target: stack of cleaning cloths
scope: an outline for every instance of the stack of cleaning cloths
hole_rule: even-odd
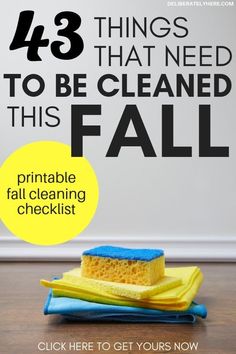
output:
[[[101,246],[84,252],[82,258],[82,267],[64,273],[62,278],[51,281],[41,280],[41,284],[51,289],[46,302],[44,310],[44,314],[60,314],[72,319],[92,321],[146,322],[191,323],[195,322],[197,316],[203,318],[207,316],[206,306],[197,304],[193,302],[204,277],[197,266],[187,267],[165,268],[164,252],[160,250],[142,249],[130,249],[108,246]]]

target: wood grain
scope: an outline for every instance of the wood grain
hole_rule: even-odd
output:
[[[58,316],[44,316],[42,312],[43,305],[47,290],[39,286],[39,278],[50,278],[76,266],[76,263],[0,263],[0,354],[37,354],[41,352],[37,348],[39,342],[87,342],[108,341],[112,345],[116,342],[134,342],[138,341],[149,342],[170,342],[172,346],[174,342],[198,342],[198,351],[181,351],[181,353],[230,354],[236,354],[235,336],[236,332],[236,308],[235,304],[236,284],[235,264],[200,264],[205,280],[197,298],[198,303],[204,303],[208,306],[209,315],[207,320],[199,320],[195,325],[153,324],[75,323],[67,322]],[[108,351],[100,351],[100,353],[180,353],[180,351],[158,350],[160,351],[130,350],[117,351],[113,349]],[[41,353],[98,353],[98,350],[88,351],[84,350],[78,351],[63,351],[42,351]]]

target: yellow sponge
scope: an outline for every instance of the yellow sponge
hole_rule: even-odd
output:
[[[82,256],[82,276],[94,279],[106,280],[112,282],[134,284],[151,286],[164,276],[165,266],[164,251],[157,249],[132,249],[109,246],[101,246],[85,251]]]
[[[81,268],[76,268],[63,274],[62,281],[72,285],[80,286],[80,289],[91,290],[95,291],[96,288],[98,292],[104,291],[108,293],[125,297],[132,299],[143,299],[148,298],[153,295],[163,292],[178,286],[182,284],[181,278],[174,277],[170,276],[165,276],[161,279],[154,285],[150,286],[139,285],[119,283],[105,281],[86,278],[81,276]]]

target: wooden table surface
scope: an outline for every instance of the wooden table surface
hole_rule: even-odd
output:
[[[209,315],[206,320],[200,320],[194,324],[151,324],[75,323],[67,322],[58,316],[44,316],[42,312],[43,304],[48,290],[39,286],[39,279],[44,278],[48,279],[76,266],[76,263],[0,263],[0,354],[72,353],[179,353],[236,354],[236,307],[235,303],[236,287],[236,269],[234,264],[199,264],[205,276],[205,280],[196,300],[207,305]],[[66,347],[68,343],[81,342],[92,342],[91,346],[97,349],[97,342],[109,342],[112,348],[116,342],[123,342],[124,350],[117,345],[116,349],[104,350],[99,351],[95,349],[91,351],[85,350],[62,350],[50,350],[50,343],[66,342]],[[183,349],[187,348],[185,343],[198,343],[198,350],[183,350],[179,351],[168,350],[145,350],[129,349],[131,342],[138,342],[147,342],[146,347],[162,342],[170,342],[171,347],[180,341],[183,345]],[[37,345],[41,342],[48,342],[47,350],[40,352]]]

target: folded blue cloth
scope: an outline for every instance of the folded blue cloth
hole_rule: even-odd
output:
[[[196,321],[196,317],[206,318],[207,312],[205,305],[199,305],[193,302],[188,310],[183,312],[154,310],[150,309],[122,306],[109,305],[85,301],[78,299],[63,297],[53,297],[51,289],[50,291],[44,307],[44,315],[53,314],[59,314],[69,319],[81,321],[109,321],[122,322],[145,323],[157,322],[166,323],[193,323]]]

